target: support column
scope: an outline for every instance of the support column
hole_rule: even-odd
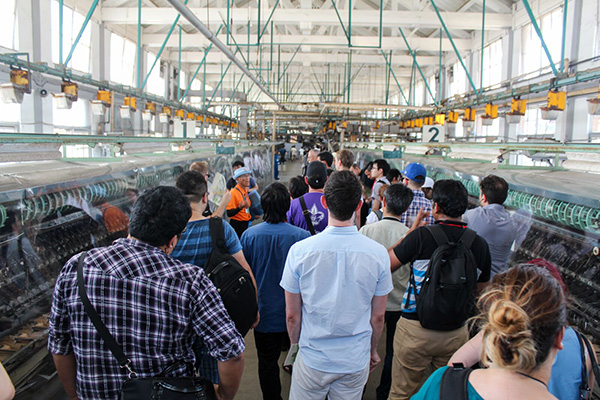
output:
[[[271,172],[272,176],[271,177],[274,182],[275,178],[275,174],[274,176],[275,166],[275,145],[273,144],[271,147],[271,157],[272,165]],[[272,128],[272,135],[271,139],[274,143],[276,141],[276,132],[277,120],[276,113],[273,113]]]
[[[573,131],[576,130],[584,132],[587,134],[588,130],[587,124],[590,117],[587,113],[587,103],[586,99],[580,98],[568,98],[565,112],[566,114],[561,125],[558,139],[562,142],[569,142],[573,140]],[[568,14],[571,14],[572,27],[569,31],[571,34],[569,60],[577,60],[585,57],[579,58],[580,43],[582,24],[583,0],[575,0],[573,5],[568,10]],[[565,73],[569,73],[568,68],[565,68]],[[578,66],[574,66],[575,72],[577,71]],[[577,139],[583,139],[583,136]]]

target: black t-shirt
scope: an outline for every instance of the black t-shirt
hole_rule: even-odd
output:
[[[405,237],[399,245],[394,248],[395,255],[402,264],[406,264],[414,260],[429,260],[437,247],[436,241],[431,233],[424,227],[420,227]],[[478,268],[481,272],[477,282],[487,282],[490,280],[491,258],[488,245],[485,239],[478,234],[472,243],[471,250],[477,262]],[[463,233],[467,225],[466,223],[451,221],[436,221],[436,223],[441,225],[445,233],[450,241],[457,241]]]

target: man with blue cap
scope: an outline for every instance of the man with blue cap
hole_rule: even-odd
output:
[[[227,215],[230,219],[230,224],[234,229],[238,235],[238,239],[242,234],[248,228],[251,217],[250,210],[251,202],[248,191],[250,184],[250,178],[251,170],[244,167],[242,167],[235,170],[233,177],[237,183],[235,187],[231,191],[231,198],[227,206]]]
[[[423,212],[428,212],[430,215],[422,220],[428,225],[433,224],[434,220],[432,214],[432,202],[425,197],[421,188],[425,182],[427,175],[426,167],[418,163],[411,163],[406,166],[405,170],[401,171],[404,177],[402,183],[412,190],[414,195],[413,200],[407,211],[401,216],[400,221],[408,227],[412,226],[417,216],[420,209],[423,209]]]

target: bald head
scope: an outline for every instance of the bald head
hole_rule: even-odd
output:
[[[318,150],[313,149],[309,151],[307,157],[307,161],[308,163],[319,160],[318,159],[319,150],[318,152]]]

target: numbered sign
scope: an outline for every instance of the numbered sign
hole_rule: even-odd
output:
[[[439,125],[423,125],[422,131],[423,143],[430,143],[445,142],[445,126]]]

